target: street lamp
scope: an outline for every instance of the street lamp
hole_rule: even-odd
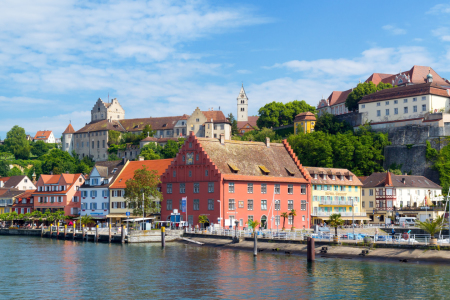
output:
[[[353,233],[353,237],[354,241],[356,239],[355,234],[354,218],[354,197],[352,197],[352,223]]]

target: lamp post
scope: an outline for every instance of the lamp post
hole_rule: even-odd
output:
[[[427,208],[428,204],[429,203],[425,203],[426,212],[426,217],[428,218]],[[428,190],[429,199],[431,202],[431,190]],[[426,202],[426,196],[425,198],[425,202]]]
[[[216,201],[219,203],[219,219],[218,217],[219,225],[219,230],[222,226],[221,227],[222,223],[221,220],[222,222],[221,214],[222,216],[221,201],[219,200]]]
[[[144,200],[145,196],[144,195],[144,191],[142,191],[142,198],[143,196],[142,201],[142,207],[143,213],[142,211],[143,215],[142,226],[142,230],[144,230],[144,219],[145,215],[143,214],[145,214],[144,205]]]
[[[354,197],[352,197],[352,223],[353,233],[353,237],[354,241],[356,239],[355,234],[354,218]]]

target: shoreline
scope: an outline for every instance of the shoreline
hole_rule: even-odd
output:
[[[430,249],[404,248],[377,248],[377,247],[370,249],[366,246],[358,246],[342,245],[338,246],[332,243],[320,242],[319,246],[316,242],[315,249],[315,253],[316,259],[328,258],[347,259],[365,261],[392,262],[416,264],[450,264],[450,251]],[[265,241],[258,240],[258,253],[266,254],[293,255],[306,256],[308,246],[304,243],[295,243],[269,240]],[[230,239],[225,238],[203,237],[183,235],[191,240],[198,242],[203,243],[203,246],[253,252],[253,241],[240,239],[239,243],[235,243]],[[179,243],[201,246],[184,240],[178,240]],[[369,250],[369,253],[363,256],[361,254],[363,250]],[[323,247],[327,247],[326,253],[320,253]],[[277,248],[279,251],[272,251]]]

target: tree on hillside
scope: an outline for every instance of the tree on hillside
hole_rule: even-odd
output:
[[[57,149],[53,149],[46,154],[40,157],[40,159],[43,163],[42,166],[42,170],[43,174],[49,174],[53,171],[53,174],[61,174],[67,172],[71,173],[75,173],[76,169],[76,162],[75,158],[71,156],[68,152]]]
[[[126,181],[125,196],[124,196],[127,203],[127,207],[133,208],[133,215],[142,215],[143,211],[147,214],[152,214],[160,212],[160,206],[157,201],[162,201],[162,194],[158,190],[158,186],[161,182],[157,171],[148,169],[144,166],[143,168],[135,171],[133,178]],[[142,208],[142,204],[144,201],[144,208]]]
[[[9,171],[10,170],[9,165],[6,161],[2,160],[0,160],[0,177],[6,177]]]
[[[14,176],[18,176],[23,175],[22,171],[18,168],[15,165],[13,168],[8,171],[7,176],[9,177]]]
[[[331,134],[344,133],[348,131],[352,131],[353,133],[353,127],[347,122],[343,121],[343,122],[339,121],[335,115],[329,113],[325,113],[318,117],[318,118],[315,124],[314,130],[316,131],[320,131]]]
[[[174,158],[177,154],[179,151],[179,150],[184,143],[184,139],[180,139],[177,141],[169,140],[165,146],[161,149],[161,152],[163,156],[163,158]]]
[[[141,149],[140,156],[144,156],[144,160],[154,160],[161,159],[161,155],[157,153],[156,152],[158,148],[155,144],[155,143],[152,142],[146,145]]]
[[[108,145],[118,145],[120,143],[121,133],[118,131],[113,130],[109,130],[108,133]]]
[[[43,141],[38,141],[34,143],[33,142],[31,149],[31,153],[36,156],[39,157],[47,153],[49,149],[48,144]]]
[[[258,110],[259,118],[256,125],[260,128],[267,128],[278,127],[284,125],[292,124],[294,119],[296,115],[302,112],[310,112],[315,113],[315,107],[309,105],[303,100],[301,101],[296,100],[284,104],[280,102],[272,102],[267,104]]]
[[[25,130],[21,127],[16,125],[7,133],[7,137],[4,141],[5,146],[8,151],[9,152],[13,153],[16,159],[28,159],[30,155],[30,150],[31,148],[27,139],[26,140],[26,135]]]
[[[333,167],[333,152],[330,139],[328,135],[320,131],[316,131],[318,132],[306,133],[301,132],[301,133],[297,135],[293,135],[289,136],[288,141],[294,151],[300,160],[301,163],[306,166],[323,167]]]
[[[377,91],[389,88],[392,88],[392,85],[388,83],[386,84],[381,82],[377,85],[370,81],[370,82],[359,83],[356,88],[354,88],[352,92],[348,95],[346,100],[345,105],[348,109],[350,111],[358,110],[358,104],[361,99],[366,95],[374,93]]]
[[[117,155],[113,153],[113,154],[108,155],[108,161],[116,161],[121,159],[117,156]]]
[[[147,137],[152,137],[156,134],[156,130],[153,130],[151,126],[152,125],[147,124],[146,126],[145,124],[143,131],[140,136],[140,140],[145,139]]]
[[[229,113],[228,115],[228,119],[231,124],[232,134],[233,135],[237,135],[239,133],[238,130],[237,121],[232,113]]]

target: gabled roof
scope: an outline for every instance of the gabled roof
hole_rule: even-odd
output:
[[[71,124],[69,124],[63,133],[64,134],[70,134],[75,133],[75,131]]]
[[[125,131],[124,130],[119,122],[117,121],[111,120],[113,121],[105,120],[101,120],[99,121],[95,121],[85,125],[84,127],[79,130],[75,132],[76,134],[81,133],[93,132],[100,131],[113,130],[121,132]]]
[[[332,168],[312,167],[305,167],[311,176],[311,184],[324,184],[339,185],[343,185],[362,186],[363,184],[356,175],[347,169]],[[317,179],[314,178],[314,174],[323,175],[327,175],[325,180],[322,176],[317,176]],[[336,176],[344,175],[343,180],[341,180]],[[336,177],[334,181],[330,175],[335,175]],[[350,176],[352,176],[352,180],[350,180]]]
[[[387,78],[389,78],[396,75],[391,74],[377,73],[373,73],[373,74],[369,76],[369,78],[364,82],[372,82],[376,85],[378,85],[379,82],[381,82]],[[385,81],[384,83],[386,83]]]
[[[10,198],[15,197],[25,192],[15,188],[9,188],[11,189],[6,189],[4,193],[0,194],[0,198]]]
[[[134,174],[137,169],[141,169],[145,166],[148,170],[156,170],[158,175],[160,176],[164,173],[174,159],[162,159],[160,160],[156,160],[134,161],[129,161],[119,174],[114,181],[110,186],[110,188],[115,189],[121,189],[126,188],[126,181],[133,178]]]
[[[17,187],[16,186],[25,178],[29,178],[25,175],[21,175],[17,176],[12,176],[6,181],[4,186],[7,188]]]
[[[442,187],[423,176],[407,175],[395,175],[391,173],[390,174],[392,185],[392,187],[401,188],[423,188],[438,189],[442,189]],[[364,188],[377,187],[388,187],[389,179],[387,182],[387,173],[384,172],[380,173],[373,173],[364,180],[363,185]]]
[[[310,112],[302,112],[295,117],[294,122],[303,121],[305,120],[316,121],[316,118],[314,114]]]
[[[237,124],[238,129],[243,129],[248,123],[254,129],[258,129],[257,122],[259,116],[249,116],[248,119],[248,121],[238,121]]]
[[[36,140],[47,140],[50,136],[52,132],[53,131],[37,131],[37,132],[34,138]]]
[[[5,183],[11,178],[9,177],[0,177],[0,181],[1,181]]]
[[[146,125],[150,125],[153,130],[158,130],[173,129],[177,122],[179,120],[183,118],[183,116],[173,116],[169,117],[145,118],[129,119],[125,119],[119,121],[125,130],[130,132],[137,131],[142,131]]]
[[[87,180],[82,186],[82,188],[89,187],[89,188],[98,187],[106,187],[110,186],[114,182],[115,178],[119,175],[123,168],[125,164],[123,160],[117,160],[115,161],[110,161],[96,162],[94,168],[96,168],[102,178],[111,178],[110,182],[106,184],[105,185],[102,181],[99,186],[92,186],[88,184],[87,185]]]
[[[400,75],[405,75],[410,77],[410,83],[417,84],[426,83],[426,79],[429,72],[433,75],[433,82],[439,84],[437,85],[442,85],[446,86],[450,85],[450,81],[449,83],[448,80],[445,80],[436,73],[431,67],[427,66],[420,66],[414,65],[409,71],[401,72],[382,79],[382,82],[392,84],[392,80],[395,80],[395,77]]]
[[[30,198],[35,191],[36,190],[27,190],[23,192],[24,193],[20,195],[19,198],[21,199],[26,198]]]
[[[327,100],[328,100],[329,106],[337,105],[338,104],[345,103],[346,100],[348,96],[352,91],[354,89],[348,89],[350,90],[342,91],[333,91],[330,95]]]
[[[236,180],[248,178],[264,178],[269,181],[275,179],[281,181],[288,180],[298,182],[307,182],[309,175],[300,164],[298,160],[285,140],[283,144],[277,143],[270,143],[270,147],[261,142],[254,142],[226,140],[222,145],[218,139],[208,138],[196,138],[211,160],[225,178]],[[237,173],[230,168],[232,164],[236,170],[240,170]],[[263,172],[260,166],[264,166],[265,170],[269,171],[267,176],[267,171]],[[289,175],[291,171],[293,176]]]
[[[225,116],[222,111],[202,111],[202,112],[205,116],[207,118],[207,122],[210,122],[211,120],[212,119],[214,123],[229,123],[228,119]]]

